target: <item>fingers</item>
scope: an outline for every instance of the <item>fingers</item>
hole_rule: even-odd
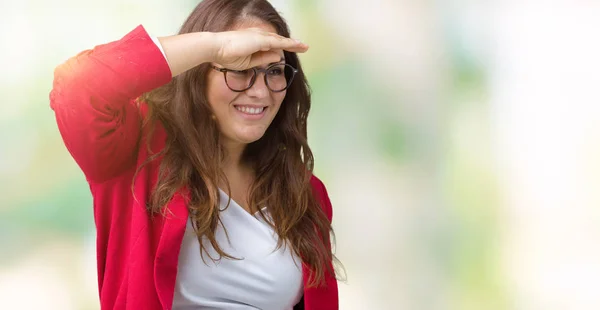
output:
[[[281,58],[280,54],[274,51],[263,51],[255,53],[251,56],[249,67],[254,67],[269,63],[279,62]]]
[[[299,53],[303,53],[310,49],[308,45],[298,40],[293,39],[284,37],[272,32],[266,32],[256,28],[250,28],[249,30],[259,33],[264,41],[261,47],[261,51],[278,50],[285,50],[291,52]]]
[[[274,35],[269,37],[268,44],[269,42],[269,50],[285,50],[291,52],[299,53],[303,53],[307,51],[309,47],[308,45],[301,42],[301,41],[276,35]]]

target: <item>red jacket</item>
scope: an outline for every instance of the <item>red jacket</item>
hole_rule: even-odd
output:
[[[80,53],[56,68],[50,100],[65,145],[86,176],[93,196],[94,215],[97,232],[97,264],[100,301],[102,309],[129,309],[138,310],[171,309],[177,270],[178,257],[188,217],[188,212],[184,202],[185,198],[180,195],[175,196],[168,206],[172,213],[166,217],[150,218],[145,208],[152,187],[157,181],[159,162],[155,161],[143,168],[137,175],[132,196],[131,183],[135,170],[149,156],[145,145],[149,134],[141,130],[141,124],[146,108],[145,104],[136,105],[134,99],[145,92],[165,84],[171,80],[171,72],[162,54],[141,25],[121,39]],[[304,290],[304,308],[312,310],[338,309],[338,292],[335,278],[327,276],[326,286]],[[313,175],[311,182],[318,199],[330,220],[332,215],[331,204],[323,183]],[[166,135],[163,129],[158,128],[150,143],[152,151],[157,151],[164,147]],[[310,272],[307,268],[302,267],[305,284]]]

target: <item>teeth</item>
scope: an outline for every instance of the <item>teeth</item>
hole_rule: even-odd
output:
[[[236,109],[244,113],[251,114],[258,114],[262,113],[265,108],[264,107],[260,108],[255,108],[243,106],[235,106]]]

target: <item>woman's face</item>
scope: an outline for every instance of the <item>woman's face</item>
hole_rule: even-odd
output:
[[[229,89],[225,81],[223,73],[215,70],[209,70],[207,78],[207,98],[218,122],[222,137],[225,143],[235,143],[248,144],[258,140],[262,137],[276,115],[287,92],[272,92],[265,84],[264,73],[258,73],[256,80],[251,88],[242,92],[235,92]],[[268,32],[276,33],[275,28],[269,24],[261,21],[251,21],[235,26],[233,30],[244,28],[256,27]],[[258,65],[262,68],[268,67],[268,63]],[[283,51],[278,51],[283,59]],[[257,114],[258,111],[264,107],[263,111]]]

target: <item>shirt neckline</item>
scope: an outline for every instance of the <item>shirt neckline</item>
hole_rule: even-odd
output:
[[[251,213],[245,209],[240,205],[223,190],[220,188],[218,188],[220,193],[226,199],[230,201],[230,205],[231,204],[238,208],[245,213],[258,219],[260,215],[260,211],[264,213],[268,211],[266,206],[260,209],[262,210],[253,213]]]

